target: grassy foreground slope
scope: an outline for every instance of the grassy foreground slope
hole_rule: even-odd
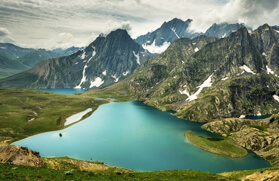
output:
[[[201,171],[187,170],[158,171],[152,172],[136,172],[131,170],[109,166],[101,162],[82,161],[73,159],[66,157],[59,158],[43,158],[44,166],[39,168],[37,167],[19,166],[8,164],[0,164],[0,180],[185,180],[214,181],[223,180],[221,181],[250,180],[256,181],[261,180],[279,180],[279,168],[277,167],[259,169],[220,173],[221,174],[210,173]]]
[[[225,181],[230,180],[237,180],[230,177],[227,177],[212,173],[197,171],[188,170],[180,171],[168,171],[146,172],[136,172],[126,169],[108,166],[102,163],[95,162],[81,161],[68,158],[44,158],[45,166],[41,168],[34,167],[18,166],[7,164],[0,164],[0,180],[67,180],[194,180],[206,181],[215,180],[221,180]]]
[[[55,130],[62,129],[66,118],[78,112],[80,112],[88,108],[92,108],[94,112],[99,105],[108,102],[106,101],[95,101],[93,97],[89,97],[85,95],[62,95],[49,92],[33,90],[29,90],[19,89],[15,90],[9,89],[0,89],[0,142],[4,140],[10,140],[10,142],[24,138],[28,136],[43,132]]]

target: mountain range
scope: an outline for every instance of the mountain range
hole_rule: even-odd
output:
[[[119,52],[115,51],[111,53],[107,50],[103,55],[95,58],[99,59],[97,64],[104,69],[101,75],[97,67],[93,68],[87,64],[85,69],[83,64],[78,64],[79,59],[75,59],[83,54],[79,52],[72,62],[77,63],[73,65],[62,65],[66,67],[54,66],[50,69],[52,72],[50,76],[48,71],[43,71],[43,67],[47,66],[49,59],[64,56],[69,56],[67,57],[57,59],[57,61],[67,60],[73,58],[72,54],[85,48],[72,47],[65,49],[55,49],[51,51],[48,51],[44,49],[31,49],[23,48],[10,44],[1,44],[0,49],[0,63],[1,67],[0,74],[0,79],[26,70],[32,68],[32,70],[26,72],[7,79],[10,83],[3,83],[2,86],[15,87],[44,88],[67,88],[71,87],[82,88],[99,88],[110,85],[122,79],[132,72],[139,64],[158,53],[160,53],[167,49],[171,43],[182,37],[193,38],[203,34],[201,33],[194,33],[189,30],[189,26],[192,21],[191,18],[185,21],[175,18],[170,21],[162,23],[162,26],[154,31],[138,37],[134,41],[150,52],[155,54],[150,54],[146,52],[145,57],[135,52],[138,52],[138,48],[135,49],[131,48],[122,49],[123,45],[119,47],[118,51],[128,51],[123,54],[129,54],[129,56],[118,56]],[[214,24],[206,31],[205,35],[215,37],[224,37],[235,31],[239,28],[245,26],[242,24],[231,24],[223,23],[221,24]],[[117,65],[109,66],[108,59],[115,59],[111,57],[117,56],[122,61],[118,61]],[[34,73],[34,71],[40,74],[36,79],[36,75],[27,78],[23,74]],[[19,81],[20,80],[27,83],[17,85],[13,83],[14,78]],[[137,56],[139,56],[140,62],[135,65],[132,63]],[[127,45],[132,42],[130,38],[125,38],[120,41],[124,42],[128,40]],[[96,45],[103,41],[96,41],[94,46],[104,46],[109,47],[106,45]],[[42,61],[45,60],[45,62],[33,68],[33,66]],[[114,42],[110,42],[116,44],[109,46],[115,47],[121,44]],[[112,74],[109,76],[105,75],[107,70]],[[41,79],[43,72],[47,74]],[[67,78],[69,73],[71,74],[71,78]],[[89,52],[93,51],[93,49],[88,48]],[[85,58],[83,61],[89,60],[87,54],[87,59]],[[107,59],[104,61],[100,61],[100,57],[103,59],[101,60]],[[199,50],[196,46],[195,51]],[[105,36],[101,35],[99,39]],[[136,43],[132,43],[134,47]],[[118,69],[114,67],[118,65]],[[146,51],[141,49],[141,52]]]
[[[240,24],[213,24],[204,35],[188,34],[191,38],[181,38],[174,40],[174,36],[163,33],[159,36],[174,42],[164,52],[153,58],[154,54],[150,53],[132,39],[125,30],[116,30],[105,36],[100,36],[86,48],[71,55],[42,61],[28,70],[1,80],[0,87],[13,88],[102,88],[118,82],[123,79],[120,83],[108,88],[110,91],[114,89],[125,91],[132,97],[163,110],[169,110],[176,111],[176,115],[185,119],[203,122],[222,117],[239,117],[245,115],[259,115],[270,114],[278,109],[278,84],[277,75],[279,75],[278,61],[279,51],[279,34],[277,29],[266,24],[253,31]],[[177,19],[163,24],[159,29],[149,34],[154,34],[157,39],[160,33],[169,29],[176,27],[177,33],[182,36],[176,25],[184,21]],[[187,20],[184,26],[178,25],[184,28],[188,26],[191,20]]]
[[[218,24],[214,23],[205,33],[201,33],[194,32],[189,28],[190,24],[192,21],[191,19],[187,19],[186,21],[176,18],[175,18],[167,22],[164,22],[159,28],[154,31],[150,32],[135,39],[135,41],[141,45],[152,53],[161,53],[166,50],[171,43],[180,38],[193,38],[202,35],[210,36],[214,37],[223,38],[230,35],[231,33],[236,31],[240,28],[245,26],[246,25],[237,23],[233,24],[223,23]],[[251,30],[251,28],[247,29]]]
[[[129,75],[146,60],[150,58],[152,55],[131,39],[126,30],[121,30],[119,29],[112,32],[105,37],[104,36],[100,36],[93,42],[83,50],[71,55],[53,59],[49,59],[41,62],[27,71],[20,73],[2,80],[0,85],[3,87],[10,87],[41,88],[99,88],[113,84],[121,80]]]
[[[172,43],[166,51],[146,62],[124,81],[102,90],[104,92],[121,92],[126,95],[144,102],[165,111],[175,111],[177,116],[184,119],[201,122],[207,122],[219,118],[240,117],[244,117],[248,115],[265,115],[277,112],[279,107],[279,81],[278,77],[279,73],[278,65],[279,53],[279,31],[266,24],[251,32],[251,33],[244,27],[224,38],[219,39],[213,37],[199,36],[192,39],[182,38]]]
[[[0,78],[4,78],[23,71],[28,69],[32,67],[39,62],[43,60],[62,56],[66,56],[71,54],[79,50],[81,48],[73,47],[64,50],[62,49],[57,49],[52,51],[43,49],[41,49],[23,48],[9,43],[0,43]]]

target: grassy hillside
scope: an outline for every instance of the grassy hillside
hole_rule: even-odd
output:
[[[206,181],[215,180],[224,180],[222,181],[231,180],[237,180],[230,177],[225,177],[217,174],[199,171],[186,170],[182,171],[168,171],[146,172],[136,172],[126,169],[119,168],[108,166],[100,162],[96,162],[80,161],[68,158],[44,158],[45,166],[41,168],[34,167],[18,166],[7,164],[0,164],[0,180],[66,180],[194,180]]]
[[[92,108],[93,112],[99,105],[108,102],[106,101],[95,101],[94,97],[90,97],[85,95],[65,95],[57,94],[49,92],[32,90],[26,90],[20,89],[16,90],[4,89],[0,89],[0,142],[4,140],[8,140],[13,141],[32,135],[43,132],[55,130],[62,129],[66,118],[78,112],[80,112],[88,108]]]
[[[131,170],[109,166],[101,162],[82,161],[64,157],[60,158],[44,158],[44,166],[40,168],[35,167],[19,166],[8,164],[0,164],[0,180],[184,180],[215,181],[221,180],[223,181],[246,180],[279,180],[279,170],[277,167],[251,170],[228,172],[217,174],[199,171],[189,170],[180,170],[148,172],[136,172]]]

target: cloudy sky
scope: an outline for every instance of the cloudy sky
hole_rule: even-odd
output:
[[[60,47],[65,48],[72,46],[86,46],[96,38],[101,33],[105,34],[117,28],[125,28],[133,38],[159,28],[164,21],[168,21],[176,17],[186,21],[189,18],[193,19],[191,26],[191,31],[204,31],[214,23],[226,22],[233,23],[244,23],[252,28],[256,28],[260,25],[267,23],[271,25],[279,25],[279,0],[171,0],[75,0],[0,0],[0,42],[10,42],[24,47],[43,48],[51,49]]]

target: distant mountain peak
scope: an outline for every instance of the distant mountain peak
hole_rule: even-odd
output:
[[[146,49],[152,53],[161,53],[166,50],[171,43],[178,39],[183,37],[186,38],[192,38],[197,36],[201,34],[197,33],[192,33],[187,30],[192,20],[188,19],[185,21],[182,20],[177,18],[173,18],[172,20],[163,23],[160,28],[159,28],[154,31],[138,37],[135,41],[141,45]]]
[[[232,33],[236,31],[241,28],[245,27],[245,25],[244,24],[234,23],[236,24],[231,24],[224,22],[222,23],[214,23],[205,33],[206,36],[210,36],[222,38],[229,36]]]

